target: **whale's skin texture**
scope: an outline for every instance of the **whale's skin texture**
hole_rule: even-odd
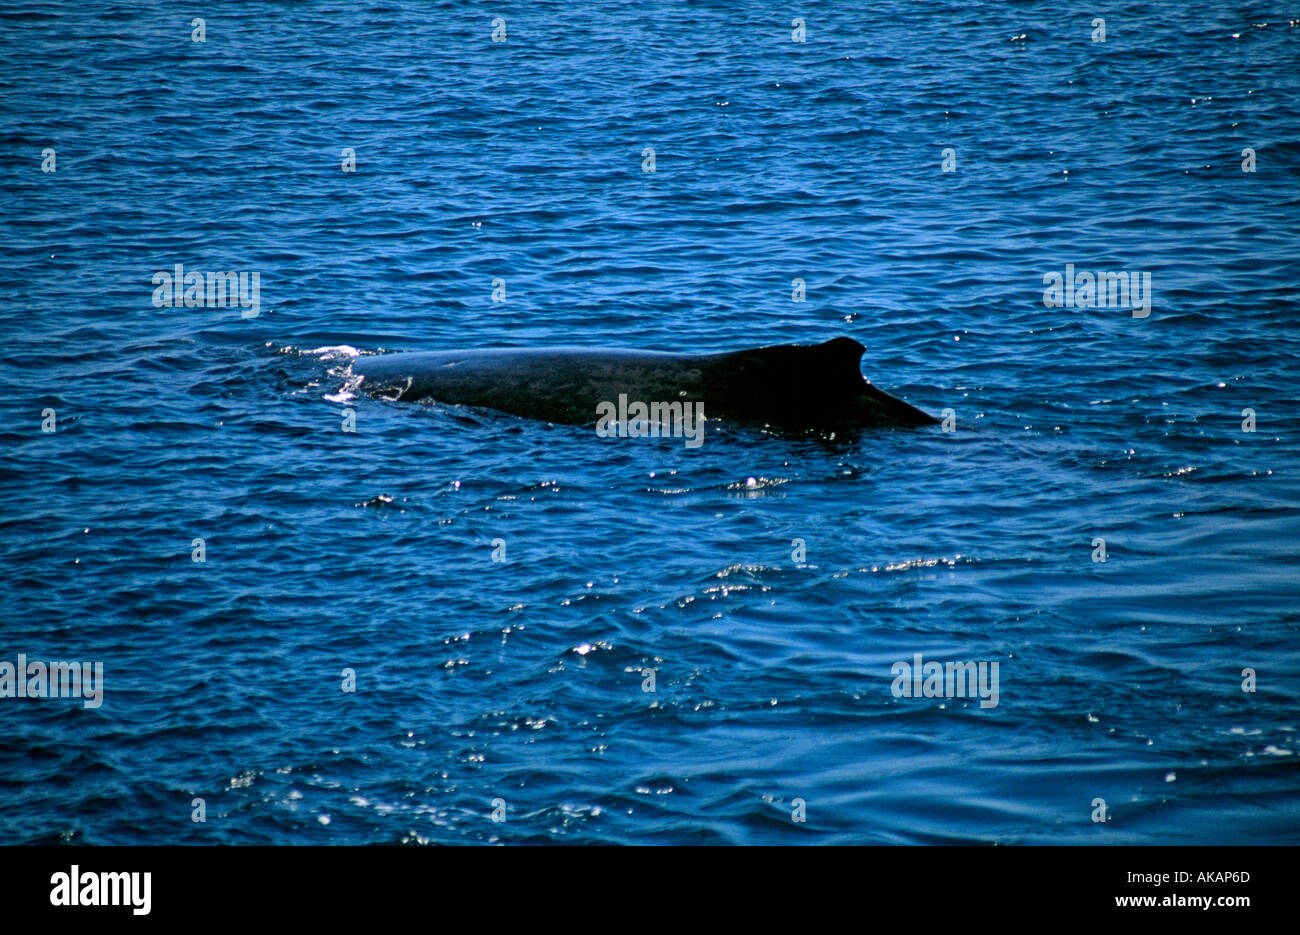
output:
[[[839,337],[817,345],[775,345],[746,350],[701,355],[584,347],[510,348],[384,354],[358,358],[352,367],[363,391],[393,399],[477,406],[553,423],[581,425],[597,423],[599,403],[618,404],[620,396],[640,402],[702,402],[706,418],[795,430],[930,426],[937,419],[865,381],[859,367],[865,347],[851,338]]]

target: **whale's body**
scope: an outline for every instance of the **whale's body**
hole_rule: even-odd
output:
[[[359,358],[352,367],[362,378],[361,389],[394,399],[424,400],[484,407],[535,419],[573,425],[596,423],[601,404],[617,406],[621,398],[645,403],[702,402],[706,418],[792,429],[813,430],[931,425],[937,420],[915,407],[876,388],[862,377],[859,362],[865,348],[856,341],[842,336],[818,345],[780,345],[705,355],[575,347],[529,349],[511,348],[385,354]]]

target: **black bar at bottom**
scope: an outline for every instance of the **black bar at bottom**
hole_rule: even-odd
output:
[[[0,848],[0,900],[7,922],[27,918],[80,923],[112,919],[117,924],[242,921],[282,917],[339,924],[351,919],[372,924],[400,908],[436,924],[460,908],[498,922],[503,916],[607,905],[629,924],[666,924],[675,905],[699,907],[693,918],[716,913],[734,926],[737,916],[766,916],[769,911],[822,914],[837,906],[863,922],[887,918],[991,920],[1099,919],[1182,922],[1197,918],[1220,924],[1273,917],[1291,907],[1282,892],[1293,854],[1286,848],[1183,847],[1125,848],[832,848],[819,859],[782,849],[625,849],[597,854],[590,848],[551,849],[421,848],[167,847]]]

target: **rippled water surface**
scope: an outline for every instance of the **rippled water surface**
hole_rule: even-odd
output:
[[[1276,3],[1216,12],[1178,3],[1093,6],[1047,3],[651,3],[629,5],[221,4],[193,12],[166,5],[9,4],[0,13],[0,314],[7,346],[0,378],[0,659],[102,660],[104,702],[0,697],[0,841],[122,843],[616,842],[621,843],[1125,843],[1300,842],[1300,561],[1300,329],[1300,20]],[[932,414],[952,409],[950,426],[806,440],[711,424],[704,444],[616,439],[484,411],[387,402],[355,393],[350,361],[375,351],[582,344],[699,352],[843,336],[862,341],[866,376]],[[1150,272],[1152,310],[1044,307],[1044,274],[1076,268]],[[260,311],[155,307],[153,275],[174,268],[260,273]],[[892,666],[924,660],[999,662],[1000,701],[894,697]]]

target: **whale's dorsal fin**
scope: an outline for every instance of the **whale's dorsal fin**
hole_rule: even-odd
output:
[[[817,422],[826,425],[925,425],[936,421],[904,401],[884,393],[865,379],[860,369],[865,346],[853,338],[842,336],[814,345],[772,345],[721,356],[705,383],[706,398],[720,401],[729,410],[751,419],[776,424],[796,425],[808,422],[809,413],[817,413]]]
[[[850,359],[856,365],[865,351],[865,346],[856,340],[845,336],[839,336],[814,347],[823,352],[836,358]]]
[[[862,380],[861,369],[861,359],[866,350],[865,346],[853,338],[840,336],[808,348],[824,361],[827,368],[826,373],[833,383],[843,383],[855,385]]]
[[[752,377],[765,378],[779,375],[787,379],[794,379],[804,386],[824,391],[834,388],[842,392],[851,392],[864,383],[859,364],[865,351],[864,345],[852,338],[840,336],[816,345],[790,344],[772,345],[735,353],[736,362]],[[784,391],[790,393],[791,387],[787,386]]]

